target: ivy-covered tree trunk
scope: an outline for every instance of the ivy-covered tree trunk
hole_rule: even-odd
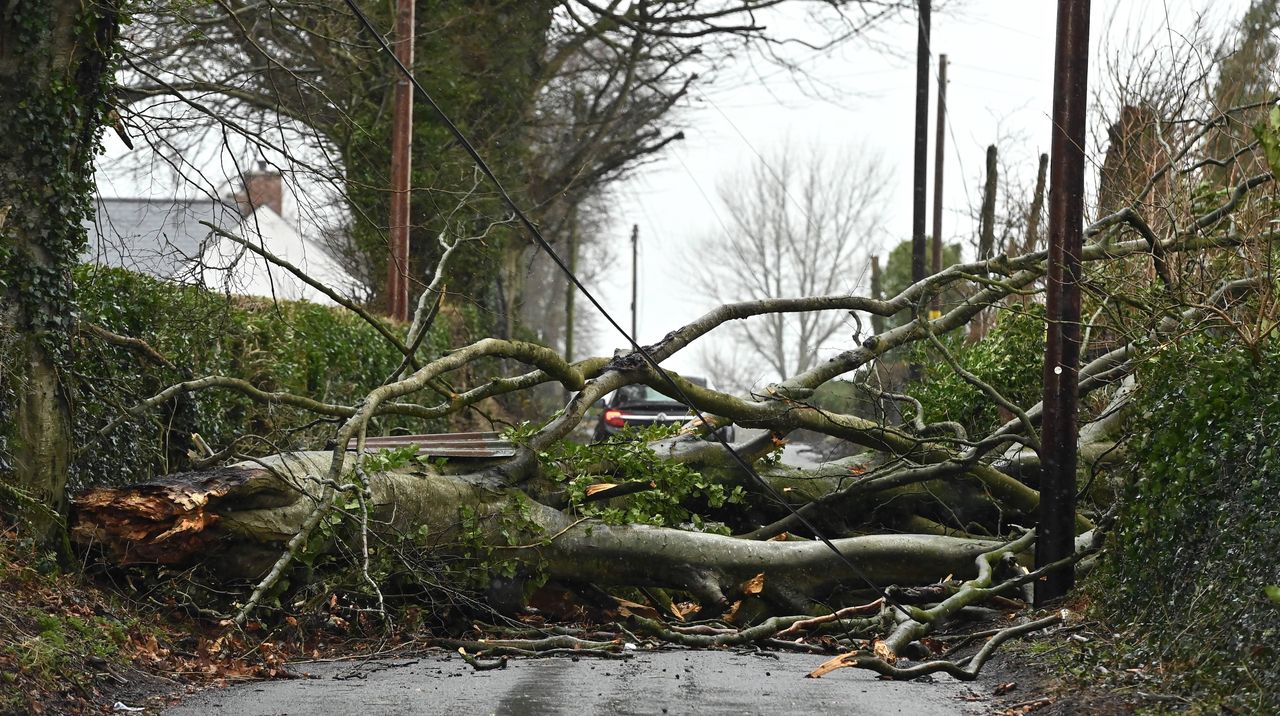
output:
[[[110,81],[121,9],[117,1],[50,0],[0,4],[0,165],[0,378],[0,495],[6,517],[40,542],[61,542],[70,446],[71,399],[61,382],[62,366],[69,352],[69,330],[73,314],[73,291],[69,276],[85,241],[84,223],[92,195],[92,164]]]

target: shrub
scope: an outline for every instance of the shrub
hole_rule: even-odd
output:
[[[1201,336],[1187,338],[1158,352],[1140,368],[1142,431],[1133,450],[1126,500],[1095,592],[1097,609],[1112,624],[1129,624],[1129,658],[1137,665],[1164,669],[1178,688],[1196,696],[1200,708],[1237,713],[1280,713],[1280,665],[1276,652],[1280,607],[1268,597],[1268,586],[1280,584],[1280,563],[1270,551],[1280,542],[1280,398],[1273,387],[1280,384],[1280,349],[1274,344],[1263,350],[1260,360],[1243,347],[1221,340]]]
[[[1037,304],[1026,306],[1012,304],[1004,307],[991,331],[980,341],[968,343],[960,332],[942,338],[956,361],[967,370],[994,388],[1016,405],[1026,408],[1041,400],[1045,326],[1044,308]],[[926,423],[954,421],[964,426],[970,436],[984,435],[1004,422],[995,403],[978,388],[965,381],[929,346],[916,349],[913,359],[924,366],[924,381],[909,386],[909,392],[923,403]]]
[[[127,407],[182,379],[218,374],[245,379],[261,389],[291,392],[327,402],[352,403],[385,380],[400,363],[401,355],[367,323],[348,311],[302,302],[283,302],[217,295],[198,288],[177,285],[118,269],[81,266],[76,275],[80,319],[119,334],[143,339],[174,364],[176,371],[139,358],[138,354],[81,331],[69,381],[75,401],[75,441],[80,448],[72,467],[72,487],[133,482],[189,466],[190,433],[197,432],[216,450],[234,444],[239,453],[264,454],[286,449],[321,448],[334,431],[332,421],[316,422],[314,415],[278,405],[263,405],[230,390],[212,389],[177,398],[141,417],[124,422],[99,441],[96,432]],[[378,418],[370,432],[405,428],[417,433],[448,428],[444,419],[426,424],[405,417]],[[434,330],[424,343],[423,355],[436,355],[447,347],[445,330]]]

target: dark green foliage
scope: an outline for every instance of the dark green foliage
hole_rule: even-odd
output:
[[[1026,306],[1012,304],[1004,306],[992,331],[977,343],[968,343],[962,334],[956,333],[943,337],[944,343],[960,365],[994,388],[1014,404],[1025,409],[1041,400],[1043,387],[1042,379],[1045,327],[1044,308],[1037,304]],[[1000,417],[998,406],[977,387],[965,381],[927,345],[917,349],[913,360],[924,366],[925,380],[909,387],[909,392],[924,404],[926,423],[954,421],[963,425],[970,436],[980,436],[1003,424],[1010,416]]]
[[[16,321],[18,330],[31,333],[53,354],[65,349],[66,321],[70,314],[71,286],[66,276],[87,239],[82,221],[89,213],[93,187],[93,157],[101,131],[100,118],[105,109],[118,47],[114,41],[120,12],[111,6],[95,7],[65,17],[70,8],[47,3],[24,3],[7,9],[0,21],[0,107],[0,197],[0,292],[17,304]],[[47,59],[53,70],[39,66],[45,58],[59,58],[68,45],[77,45],[75,58]]]
[[[678,431],[678,426],[655,426],[645,429],[626,429],[602,442],[586,445],[563,440],[538,455],[545,474],[551,479],[565,484],[571,508],[575,513],[599,518],[606,524],[646,524],[658,526],[683,527],[706,532],[729,533],[725,525],[706,518],[705,514],[716,512],[727,503],[740,504],[745,497],[741,486],[729,489],[688,466],[659,457],[649,443],[673,435]],[[637,482],[648,483],[649,488],[624,497],[600,501],[588,501],[588,488],[602,484],[629,485]],[[508,434],[513,440],[521,441],[532,428],[526,423]],[[597,472],[603,465],[608,467],[603,474]]]
[[[1103,575],[1095,591],[1098,608],[1112,624],[1130,624],[1130,661],[1163,667],[1174,683],[1212,713],[1280,713],[1280,660],[1277,653],[1280,608],[1268,598],[1268,587],[1280,584],[1280,565],[1274,553],[1280,538],[1280,398],[1280,346],[1265,346],[1260,362],[1241,346],[1202,337],[1189,337],[1156,353],[1140,370],[1144,394],[1139,424],[1145,428],[1133,450],[1131,482]]]
[[[142,338],[176,365],[176,371],[141,360],[138,355],[82,332],[73,364],[72,382],[76,395],[76,444],[91,446],[78,455],[73,470],[73,486],[125,483],[188,467],[189,433],[198,432],[215,451],[234,443],[239,453],[266,454],[289,448],[322,448],[336,427],[330,421],[306,426],[315,417],[291,408],[261,404],[230,390],[214,389],[179,398],[141,418],[120,425],[99,443],[92,443],[98,429],[126,408],[181,380],[212,374],[243,378],[261,389],[294,393],[325,402],[351,404],[384,381],[399,364],[401,355],[361,319],[347,311],[301,302],[272,303],[267,300],[219,296],[200,289],[178,286],[122,270],[80,267],[77,284],[81,320],[95,323],[118,334]],[[402,426],[416,433],[446,429],[445,420],[431,425],[398,416],[374,420],[370,435]],[[421,353],[426,356],[438,355],[446,346],[443,330],[430,334]]]

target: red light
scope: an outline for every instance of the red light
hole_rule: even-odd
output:
[[[617,409],[607,409],[604,414],[604,422],[608,425],[621,428],[625,426],[625,422],[622,411]]]

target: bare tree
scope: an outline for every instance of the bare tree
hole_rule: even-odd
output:
[[[697,243],[696,278],[703,291],[719,302],[757,300],[853,292],[864,281],[865,249],[882,226],[889,173],[879,157],[857,148],[833,153],[814,147],[799,156],[785,147],[770,157],[759,157],[747,172],[727,178],[718,191],[727,213],[723,228]],[[845,311],[824,311],[796,314],[775,313],[735,327],[735,341],[778,377],[806,371],[819,362],[818,353],[850,319]],[[721,383],[730,384],[738,378],[720,375]]]

